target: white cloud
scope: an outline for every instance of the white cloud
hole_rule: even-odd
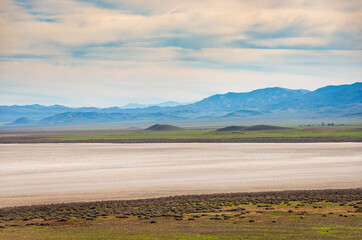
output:
[[[361,74],[361,32],[362,4],[358,1],[296,0],[246,1],[228,0],[223,1],[209,0],[180,1],[146,0],[123,1],[109,0],[101,1],[88,1],[64,0],[60,1],[38,0],[20,4],[10,0],[3,0],[0,7],[0,51],[3,61],[0,67],[0,86],[3,91],[1,101],[8,104],[15,100],[13,94],[23,94],[18,103],[23,100],[26,94],[35,96],[44,93],[63,99],[64,104],[77,105],[120,105],[131,101],[155,102],[162,100],[193,101],[214,93],[232,91],[244,91],[270,86],[313,89],[324,85],[348,83],[359,81]],[[38,97],[39,101],[45,101],[46,97]]]
[[[245,32],[250,31],[265,33],[280,31],[289,27],[297,28],[298,36],[291,36],[291,38],[309,39],[309,44],[318,46],[328,43],[331,39],[331,35],[337,32],[350,32],[361,33],[361,12],[341,11],[336,8],[332,8],[333,4],[322,1],[313,1],[314,4],[304,4],[309,1],[296,1],[294,5],[288,1],[273,7],[267,7],[271,1],[181,1],[145,1],[138,1],[132,4],[127,4],[142,10],[146,9],[151,12],[150,15],[131,14],[117,9],[110,9],[98,8],[90,4],[77,2],[73,0],[53,1],[34,1],[34,11],[42,13],[51,13],[51,18],[57,18],[58,22],[39,22],[36,15],[32,15],[26,10],[7,0],[4,5],[5,13],[1,17],[4,30],[10,39],[3,41],[9,44],[15,40],[27,41],[30,45],[40,42],[53,42],[68,45],[81,45],[95,43],[104,43],[114,41],[131,41],[137,39],[154,39],[163,36],[192,38],[193,34],[219,36],[221,45],[236,38],[245,38]],[[293,42],[287,41],[281,41],[279,45],[293,46]]]

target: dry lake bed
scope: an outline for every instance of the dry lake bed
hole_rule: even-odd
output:
[[[187,194],[219,193],[232,192],[313,189],[362,188],[362,143],[151,143],[147,144],[0,144],[0,207],[34,204],[117,199],[132,199]]]

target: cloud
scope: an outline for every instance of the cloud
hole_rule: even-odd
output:
[[[360,80],[362,57],[362,36],[361,32],[362,4],[357,0],[342,1],[326,0],[265,1],[239,0],[188,0],[184,1],[142,0],[64,0],[60,1],[38,0],[3,0],[0,9],[0,62],[0,86],[9,103],[22,94],[33,94],[32,100],[44,101],[47,97],[40,97],[43,91],[58,97],[63,101],[97,104],[96,98],[102,98],[99,105],[116,104],[119,98],[123,104],[139,95],[139,101],[149,102],[160,100],[192,101],[220,91],[244,91],[265,86],[279,86],[311,89],[333,83],[348,83]],[[94,97],[87,95],[83,91],[92,93]],[[61,98],[61,93],[70,96]],[[11,84],[16,82],[16,88]]]
[[[294,5],[283,1],[284,4],[270,4],[271,1],[196,1],[130,1],[103,1],[105,6],[117,6],[121,8],[99,8],[101,1],[76,1],[72,0],[56,1],[39,1],[25,2],[32,7],[25,8],[22,3],[6,0],[5,11],[9,14],[3,14],[4,26],[9,26],[5,31],[10,33],[9,28],[16,29],[11,32],[15,38],[27,38],[30,44],[41,41],[57,43],[61,45],[80,45],[118,41],[151,40],[159,39],[162,43],[163,39],[194,39],[194,36],[205,36],[200,41],[207,44],[209,36],[215,48],[223,46],[229,42],[241,38],[253,41],[258,45],[263,46],[268,37],[259,40],[257,35],[252,36],[245,34],[251,31],[255,33],[274,33],[293,28],[298,29],[290,38],[300,41],[280,41],[275,46],[283,45],[289,47],[295,44],[299,45],[302,40],[307,40],[306,45],[327,45],[335,33],[342,31],[352,33],[361,34],[361,11],[340,11],[331,3],[324,1],[312,1],[320,4],[305,4],[311,1],[296,1]],[[150,12],[146,15],[130,13],[122,9],[126,7],[133,8],[135,12]],[[47,18],[39,18],[38,15],[52,16]],[[39,19],[49,19],[44,21]],[[34,12],[38,13],[33,16]]]

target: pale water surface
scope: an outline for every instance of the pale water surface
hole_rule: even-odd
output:
[[[29,204],[118,199],[128,199],[187,194],[275,190],[300,189],[349,188],[362,187],[362,143],[152,143],[150,144],[17,144],[12,145],[0,144],[0,207]]]

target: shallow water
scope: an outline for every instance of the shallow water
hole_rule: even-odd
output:
[[[349,188],[362,187],[362,143],[152,143],[150,144],[16,144],[12,145],[0,144],[0,207],[29,204],[117,199],[126,199],[187,194],[298,189]]]

